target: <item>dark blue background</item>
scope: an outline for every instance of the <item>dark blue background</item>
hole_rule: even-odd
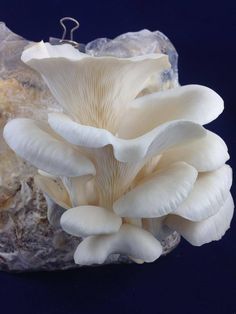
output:
[[[160,259],[153,264],[108,266],[96,268],[85,268],[74,271],[48,273],[14,274],[0,273],[0,313],[48,314],[127,313],[131,314],[140,313],[165,313],[236,314],[236,224],[234,219],[231,228],[222,240],[199,248],[191,246],[183,240],[177,249],[169,255]],[[26,1],[0,0],[0,20],[5,21],[12,30],[31,40],[48,40],[49,36],[61,37],[61,30],[57,20],[64,16],[72,16],[80,20],[81,26],[76,39],[81,42],[87,42],[98,37],[113,37],[124,32],[139,30],[145,28],[162,31],[171,39],[179,53],[180,84],[197,83],[214,88],[225,100],[225,110],[219,119],[210,125],[210,129],[221,135],[228,144],[231,156],[230,164],[234,167],[236,163],[236,121],[235,117],[236,95],[235,77],[236,39],[236,1],[190,1],[152,0],[112,1],[64,1],[60,0],[38,1]],[[235,196],[235,186],[232,190]]]

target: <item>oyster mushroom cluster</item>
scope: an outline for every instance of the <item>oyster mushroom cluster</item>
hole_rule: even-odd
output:
[[[60,105],[62,112],[49,113],[47,123],[25,118],[19,118],[9,121],[4,129],[4,138],[13,151],[39,169],[35,181],[44,193],[48,203],[48,220],[55,224],[60,224],[65,232],[83,238],[74,254],[75,263],[85,265],[104,263],[109,255],[116,253],[126,255],[136,263],[153,262],[162,254],[161,241],[175,230],[192,244],[198,246],[221,238],[229,227],[232,218],[234,206],[230,191],[232,180],[231,167],[225,164],[229,157],[225,143],[219,136],[202,127],[218,117],[223,110],[223,101],[217,93],[206,87],[198,85],[179,86],[168,90],[147,93],[148,87],[153,77],[160,75],[170,67],[168,55],[156,53],[127,58],[118,58],[110,56],[92,56],[81,52],[68,44],[52,46],[48,43],[41,42],[27,47],[22,54],[22,61],[39,73]]]

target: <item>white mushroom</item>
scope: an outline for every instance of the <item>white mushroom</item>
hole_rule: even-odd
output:
[[[170,90],[157,92],[136,98],[130,105],[129,109],[123,119],[120,126],[120,136],[128,136],[129,138],[138,136],[145,133],[159,125],[174,120],[182,120],[191,121],[203,125],[215,120],[222,112],[224,107],[222,98],[215,92],[209,88],[199,85],[185,85],[187,86],[177,87]],[[141,125],[136,123],[138,121],[142,121]]]
[[[66,211],[61,217],[61,225],[64,231],[72,235],[77,236],[86,237],[92,235],[113,233],[118,231],[122,223],[121,218],[114,213],[105,208],[94,206],[80,206],[78,207],[72,208]]]
[[[89,56],[66,44],[56,46],[41,42],[25,49],[21,60],[38,71],[61,106],[63,112],[49,114],[47,123],[25,119],[16,119],[8,122],[4,130],[4,138],[11,148],[20,156],[39,169],[43,175],[35,178],[47,198],[59,206],[49,206],[53,209],[60,208],[59,212],[50,212],[50,219],[57,224],[59,215],[63,213],[60,220],[63,230],[72,235],[85,238],[79,245],[74,256],[75,262],[82,265],[99,264],[104,263],[109,255],[116,253],[127,255],[137,263],[152,262],[162,254],[162,245],[157,239],[163,240],[171,231],[177,231],[191,243],[195,245],[200,245],[220,238],[228,228],[233,214],[233,202],[229,192],[232,179],[231,167],[224,165],[229,158],[226,144],[222,139],[202,126],[216,119],[223,110],[223,99],[210,88],[198,85],[179,86],[173,89],[140,96],[153,75],[157,76],[170,67],[167,55],[153,54],[130,58],[100,57]]]
[[[191,191],[197,177],[197,171],[192,167],[185,163],[180,162],[169,167],[169,168],[153,174],[150,179],[148,178],[142,183],[116,201],[113,206],[115,212],[122,217],[141,217],[145,218],[160,217],[166,215],[171,212],[174,212],[187,197]]]
[[[181,203],[175,214],[179,215],[189,220],[196,221],[201,221],[207,218],[216,214],[220,209],[223,205],[227,198],[232,184],[232,169],[227,165],[223,165],[220,169],[210,172],[200,173],[198,178],[194,185],[193,189],[188,197],[185,201]]]
[[[127,224],[123,224],[118,232],[108,235],[92,236],[87,238],[80,243],[74,255],[75,263],[84,265],[99,264],[104,263],[108,256],[114,253],[119,253],[125,255],[131,256],[133,259],[142,260],[146,262],[152,262],[158,258],[162,253],[162,247],[159,241],[156,239],[148,232],[138,227]]]
[[[200,222],[194,222],[178,216],[170,215],[167,219],[165,223],[173,230],[175,230],[181,234],[185,239],[193,245],[198,246],[202,245],[209,242],[221,239],[230,226],[230,223],[233,215],[234,207],[234,202],[230,193],[228,197],[223,205],[214,216],[212,216]]]
[[[66,112],[82,124],[105,128],[111,131],[115,131],[120,121],[129,102],[135,98],[144,87],[149,76],[170,67],[168,60],[168,56],[163,54],[153,54],[129,58],[101,57],[97,58],[83,53],[67,44],[62,45],[61,47],[53,46],[48,43],[40,42],[30,47],[23,52],[21,60],[40,73],[49,87],[51,91]]]
[[[69,177],[91,174],[95,174],[95,170],[94,166],[90,160],[81,154],[66,143],[60,140],[55,136],[48,132],[49,127],[42,122],[26,119],[22,119],[18,118],[12,120],[5,126],[3,134],[4,138],[10,147],[21,157],[28,161],[33,165],[40,169],[57,176],[71,176]]]
[[[223,165],[229,158],[228,150],[226,145],[223,140],[219,136],[212,132],[207,131],[206,136],[198,139],[196,139],[189,143],[180,145],[166,151],[162,156],[159,166],[162,167],[166,167],[172,163],[178,161],[184,161],[194,167],[200,172],[212,171],[217,169]]]
[[[111,144],[114,150],[114,155],[117,160],[123,162],[136,162],[145,158],[150,158],[161,153],[165,150],[179,144],[181,144],[200,137],[204,137],[206,134],[205,130],[199,125],[195,123],[187,121],[171,121],[156,127],[156,128],[139,137],[130,139],[122,139],[112,135],[109,131],[89,126],[79,124],[73,121],[67,116],[60,113],[53,113],[49,115],[48,121],[51,128],[66,140],[72,144],[89,148],[99,148]]]
[[[44,194],[57,204],[66,209],[72,208],[71,207],[71,201],[68,193],[63,184],[59,182],[52,179],[52,178],[40,175],[35,175],[34,180],[37,186],[42,190]]]

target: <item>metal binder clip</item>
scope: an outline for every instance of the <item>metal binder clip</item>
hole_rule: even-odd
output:
[[[62,37],[60,41],[60,43],[68,43],[74,46],[74,47],[78,47],[79,45],[80,44],[73,40],[73,34],[75,30],[79,28],[80,24],[79,23],[76,19],[69,17],[65,17],[60,19],[60,23],[63,28],[63,32]],[[70,39],[66,39],[67,29],[64,23],[66,21],[71,21],[75,23],[76,24],[70,31]]]

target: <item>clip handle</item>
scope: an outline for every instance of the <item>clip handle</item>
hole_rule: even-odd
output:
[[[78,21],[75,19],[71,17],[64,17],[60,19],[60,23],[63,29],[63,32],[62,37],[60,41],[62,44],[62,42],[66,42],[71,44],[76,47],[76,46],[80,45],[75,41],[73,39],[73,34],[75,30],[79,28],[80,25]],[[70,31],[70,39],[66,39],[67,29],[64,22],[66,21],[71,21],[75,23],[76,24]]]

